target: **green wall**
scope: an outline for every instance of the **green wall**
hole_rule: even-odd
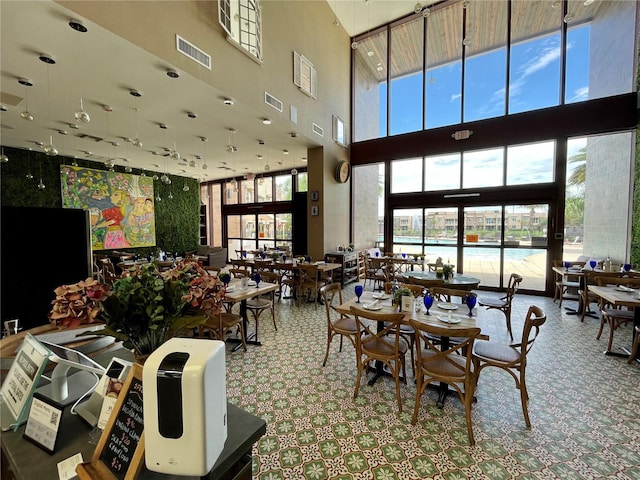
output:
[[[67,157],[56,156],[52,158],[41,152],[9,148],[4,148],[4,152],[9,158],[9,162],[0,164],[0,201],[2,205],[13,206],[58,207],[62,206],[59,168],[63,161],[69,165],[73,160]],[[126,250],[145,255],[151,251],[155,252],[160,248],[168,252],[183,252],[196,249],[199,242],[199,183],[193,178],[168,175],[173,182],[170,186],[158,181],[154,181],[154,193],[159,191],[162,201],[155,201],[156,247]],[[81,159],[77,159],[78,166],[96,169],[107,170],[104,164]],[[41,177],[45,187],[44,189],[37,189]],[[25,178],[29,172],[34,175],[33,179]],[[188,192],[183,190],[185,182],[189,187]],[[132,174],[140,174],[139,170],[134,169]],[[173,199],[167,198],[171,189]],[[123,167],[117,166],[117,170],[124,171]]]

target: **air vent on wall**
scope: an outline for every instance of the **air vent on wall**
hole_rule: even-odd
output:
[[[265,90],[265,103],[266,103],[271,106],[280,112],[284,111],[283,110],[283,103],[275,97],[267,92]]]
[[[312,131],[318,135],[322,137],[323,137],[324,133],[323,128],[320,126],[314,123],[312,123]]]
[[[177,50],[211,71],[211,56],[176,34],[176,46]]]

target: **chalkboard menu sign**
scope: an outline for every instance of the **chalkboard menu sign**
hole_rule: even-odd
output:
[[[91,461],[78,465],[77,470],[78,475],[81,480],[130,480],[136,477],[142,465],[144,454],[143,413],[142,365],[134,364],[131,369],[121,391],[109,421],[102,434]]]

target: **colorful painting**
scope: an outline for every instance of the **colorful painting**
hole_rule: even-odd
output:
[[[95,250],[120,249],[130,247],[156,246],[153,182],[152,177],[62,165],[60,171],[63,208],[81,208],[89,211],[91,227],[92,247]]]

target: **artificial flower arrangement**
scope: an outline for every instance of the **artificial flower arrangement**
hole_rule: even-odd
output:
[[[53,307],[48,316],[51,323],[55,325],[60,325],[72,328],[84,323],[93,323],[101,310],[101,302],[109,295],[108,287],[107,287],[91,277],[72,285],[62,285],[54,290],[56,297],[52,302]]]
[[[122,341],[125,348],[130,348],[138,355],[148,355],[180,330],[194,328],[204,323],[210,313],[221,307],[225,292],[224,284],[206,271],[195,261],[187,259],[177,263],[172,269],[160,272],[155,264],[136,266],[124,271],[121,277],[109,287],[90,279],[72,286],[63,286],[56,289],[56,299],[49,317],[52,323],[71,325],[104,321],[104,328],[90,334],[110,336]],[[77,306],[83,302],[89,306],[79,310]],[[71,317],[76,312],[80,313],[81,317]],[[67,316],[61,316],[69,311]]]

